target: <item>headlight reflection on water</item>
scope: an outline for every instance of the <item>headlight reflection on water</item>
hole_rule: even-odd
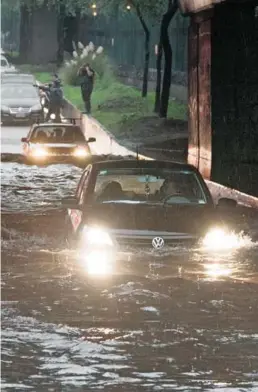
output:
[[[80,250],[80,258],[83,268],[89,275],[106,276],[111,275],[114,269],[114,263],[115,259],[113,251],[113,243],[112,239],[109,234],[105,229],[97,227],[89,227],[85,226],[82,232]]]
[[[113,271],[113,263],[112,256],[107,251],[103,250],[94,250],[85,255],[81,255],[81,262],[83,266],[83,267],[89,275],[106,276],[110,275]]]
[[[204,265],[205,271],[205,275],[209,278],[217,279],[220,278],[224,277],[228,277],[233,273],[233,269],[226,265],[227,264],[219,263],[209,263],[211,264],[206,264]]]

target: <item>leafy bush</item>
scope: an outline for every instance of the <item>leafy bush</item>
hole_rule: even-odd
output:
[[[76,86],[78,85],[80,81],[77,75],[79,68],[83,65],[87,63],[93,68],[96,74],[97,83],[103,88],[107,87],[115,80],[113,69],[110,61],[106,54],[104,54],[104,50],[102,46],[95,48],[94,44],[91,41],[85,48],[82,43],[79,42],[77,45],[77,49],[74,44],[74,48],[73,57],[70,61],[66,61],[64,65],[60,71],[60,75],[62,79],[66,84]]]

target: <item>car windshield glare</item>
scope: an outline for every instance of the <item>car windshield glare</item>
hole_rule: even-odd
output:
[[[33,132],[30,139],[34,143],[72,143],[70,144],[77,143],[81,143],[85,142],[84,136],[79,128],[77,127],[54,126],[42,127],[38,126]]]
[[[206,194],[197,174],[193,170],[167,169],[148,169],[135,168],[131,169],[113,169],[103,170],[98,173],[94,193],[94,203],[121,203],[164,204],[168,205],[181,204],[207,204],[207,199]]]
[[[34,87],[25,85],[18,84],[14,86],[5,84],[1,86],[1,95],[2,99],[10,99],[21,100],[25,98],[30,99],[34,99],[38,98],[37,90]]]

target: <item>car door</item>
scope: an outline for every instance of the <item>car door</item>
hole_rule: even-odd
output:
[[[74,233],[78,232],[79,228],[82,223],[83,217],[83,207],[85,195],[87,191],[87,186],[89,181],[90,175],[90,168],[83,173],[83,174],[76,191],[76,197],[75,195],[78,205],[79,209],[68,209],[68,214],[70,218],[72,226]]]

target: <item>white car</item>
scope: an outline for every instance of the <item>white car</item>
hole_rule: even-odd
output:
[[[15,72],[16,70],[14,66],[10,65],[6,57],[2,54],[0,55],[1,65],[0,71],[1,73],[6,72]]]

